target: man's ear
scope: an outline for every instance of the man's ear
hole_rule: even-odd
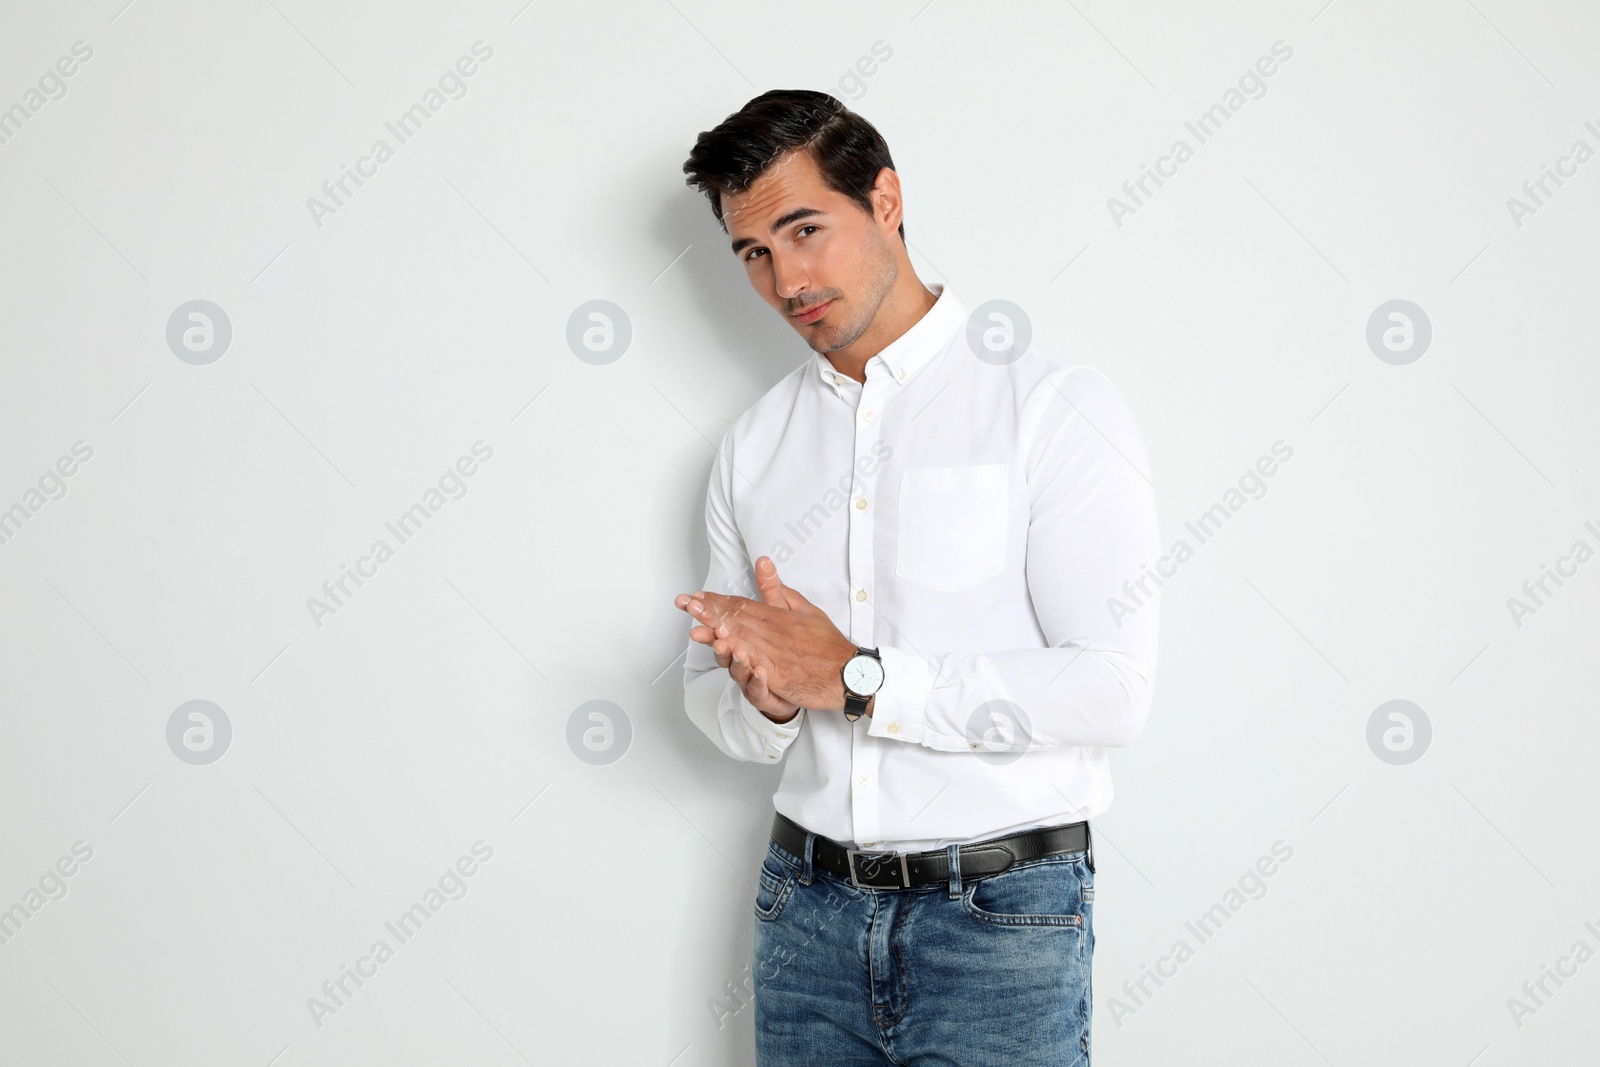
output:
[[[892,233],[896,231],[903,217],[903,193],[897,173],[891,168],[885,167],[880,169],[869,196],[874,205],[875,216],[882,220],[879,224],[885,233]]]

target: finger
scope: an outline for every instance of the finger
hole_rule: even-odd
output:
[[[691,639],[701,643],[709,644],[718,637],[728,637],[733,635],[729,626],[724,622],[707,617],[708,621],[692,627],[690,631]],[[693,613],[693,609],[685,605],[684,611]]]
[[[766,668],[758,668],[755,677],[748,688],[748,694],[753,704],[765,711],[782,711],[792,715],[799,709],[795,703],[773,691]]]
[[[783,590],[788,609],[798,614],[807,615],[821,615],[825,613],[805,597],[797,590],[792,587],[784,586]]]
[[[698,616],[704,611],[703,594],[682,594],[674,600],[676,606],[687,613]]]
[[[816,613],[818,609],[796,590],[784,584],[779,576],[775,562],[768,557],[764,556],[758,559],[755,570],[758,590],[764,603],[804,614]]]
[[[784,584],[779,576],[775,562],[769,557],[763,556],[757,559],[755,570],[758,590],[764,603],[803,614],[821,614],[820,610],[795,589]]]
[[[757,589],[761,600],[767,604],[787,608],[789,603],[784,595],[785,587],[778,575],[776,564],[770,557],[763,555],[757,559],[755,566],[755,574]]]
[[[769,692],[765,679],[765,672],[761,669],[753,670],[750,682],[746,688],[747,697],[756,705],[768,699]]]
[[[755,652],[769,655],[777,636],[768,632],[764,626],[751,620],[726,622],[710,627],[713,637],[712,646],[720,650],[732,647],[736,644],[750,645]]]
[[[747,598],[701,591],[692,598],[688,610],[700,621],[710,625],[730,624],[752,622],[759,623],[769,620],[776,609],[759,601]]]
[[[721,638],[713,642],[711,646],[719,665],[731,668],[736,660],[752,662],[753,658],[743,651],[741,643],[731,639]]]
[[[763,642],[752,639],[750,635],[741,635],[731,638],[718,638],[711,646],[714,652],[731,658],[736,657],[746,662],[769,665],[773,662],[769,647]]]
[[[730,597],[718,597],[713,593],[695,593],[690,599],[690,604],[685,610],[705,624],[713,628],[736,611]]]
[[[748,641],[763,648],[770,648],[774,645],[783,645],[788,641],[789,625],[784,624],[784,616],[792,621],[794,614],[786,608],[768,608],[764,605],[757,605],[765,611],[772,613],[770,619],[757,619],[746,617],[725,616],[719,621],[707,622],[706,627],[716,640]]]

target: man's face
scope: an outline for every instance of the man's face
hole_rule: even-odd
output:
[[[724,223],[753,288],[818,352],[832,352],[855,342],[871,323],[898,276],[896,260],[884,234],[886,219],[866,213],[857,202],[827,186],[810,153],[797,149],[779,158],[743,193],[722,197]]]

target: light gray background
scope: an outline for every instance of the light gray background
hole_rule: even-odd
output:
[[[1571,1063],[1600,1039],[1600,962],[1590,961],[1519,1027],[1506,1002],[1597,925],[1595,653],[1600,563],[1589,562],[1519,628],[1505,602],[1600,521],[1593,304],[1600,159],[1589,162],[1519,228],[1506,201],[1600,124],[1600,19],[1587,4],[1493,0],[983,4],[948,0],[772,6],[680,0],[409,5],[145,0],[26,6],[10,0],[0,30],[0,107],[10,107],[79,39],[94,54],[0,151],[0,507],[11,507],[80,439],[94,454],[0,551],[0,909],[18,903],[75,841],[94,854],[0,951],[0,1059],[9,1064],[749,1064],[752,1012],[738,993],[776,769],[726,761],[682,714],[684,619],[671,600],[704,579],[703,499],[713,440],[807,350],[750,289],[681,164],[696,135],[767,87],[831,88],[885,133],[903,179],[913,263],[967,301],[1015,300],[1041,337],[1110,376],[1141,420],[1169,544],[1281,438],[1294,456],[1166,586],[1159,682],[1146,734],[1115,759],[1118,801],[1098,824],[1095,1062],[1367,1065]],[[305,1004],[480,838],[494,857],[320,1029]],[[494,456],[337,614],[314,625],[306,604],[479,439]],[[315,225],[306,204],[479,39],[494,56],[337,214]],[[1294,55],[1138,213],[1115,225],[1106,204],[1280,39]],[[1367,719],[1388,699],[1414,700],[1434,726],[1425,757],[1393,767],[1367,747]],[[1393,298],[1424,308],[1434,337],[1420,361],[1390,366],[1366,346],[1368,315]],[[191,366],[166,346],[167,317],[194,298],[223,307],[234,337],[220,361]],[[633,343],[608,366],[580,361],[564,340],[573,309],[600,298],[626,310]],[[234,736],[221,760],[190,766],[167,747],[168,717],[196,698],[224,708]],[[591,766],[568,749],[568,716],[589,700],[614,701],[633,727],[623,759]],[[1294,856],[1203,946],[1186,930],[1280,840]],[[1121,987],[1183,938],[1196,954],[1137,1007]],[[865,79],[846,76],[881,40],[893,54]]]

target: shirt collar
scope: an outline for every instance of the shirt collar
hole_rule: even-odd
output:
[[[873,362],[879,362],[891,380],[900,385],[906,385],[922,367],[942,351],[966,319],[966,309],[944,282],[933,282],[927,287],[936,294],[936,303],[903,334],[866,362],[867,376],[873,376]],[[823,382],[838,389],[840,385],[839,378],[848,383],[857,384],[837,372],[824,354],[813,350],[812,356]]]

